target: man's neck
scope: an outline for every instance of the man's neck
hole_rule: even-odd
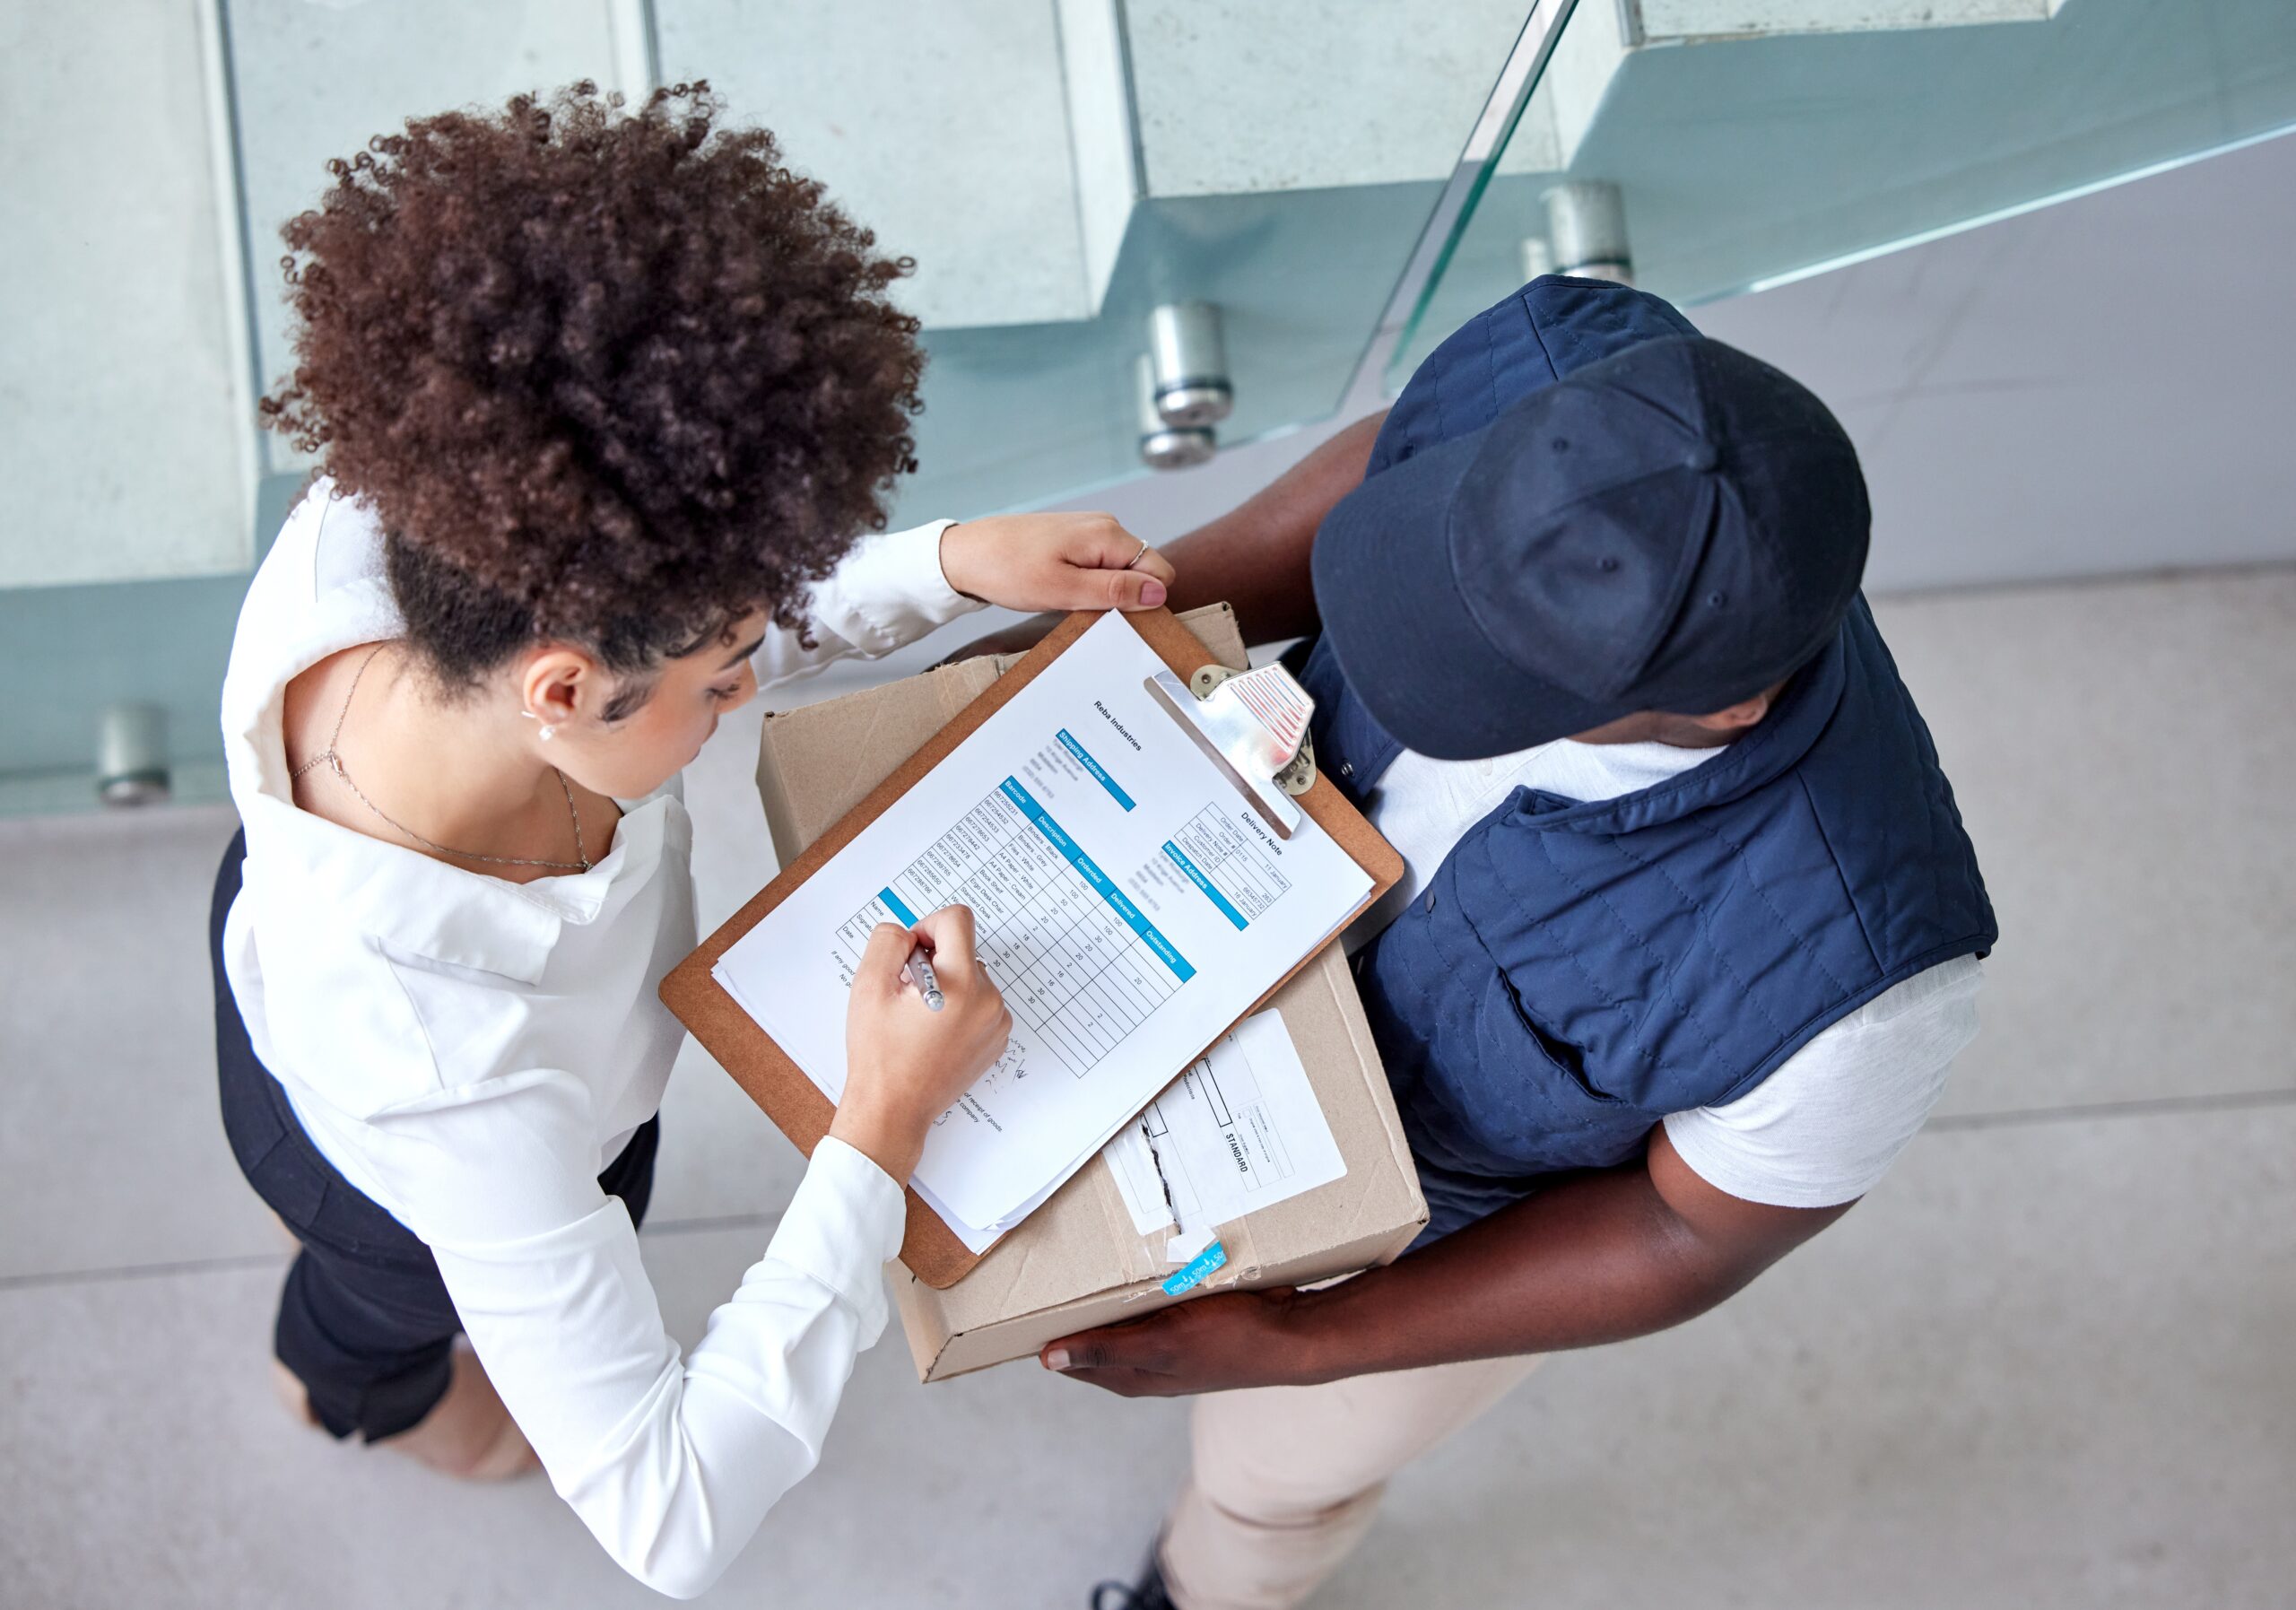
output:
[[[1725,746],[1744,734],[1742,727],[1721,730],[1695,718],[1662,712],[1639,712],[1584,733],[1572,735],[1572,742],[1598,746],[1639,743],[1656,743],[1685,749],[1710,749]]]

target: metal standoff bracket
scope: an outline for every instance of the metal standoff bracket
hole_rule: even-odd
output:
[[[1288,839],[1299,828],[1303,815],[1294,798],[1312,788],[1316,772],[1309,726],[1315,702],[1281,664],[1239,673],[1214,664],[1199,667],[1187,683],[1167,670],[1147,679],[1146,686],[1239,789],[1279,837]]]

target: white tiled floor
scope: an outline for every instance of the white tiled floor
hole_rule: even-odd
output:
[[[1674,1333],[1552,1362],[1494,1415],[1400,1480],[1366,1550],[1318,1603],[1342,1607],[1599,1604],[1615,1606],[2280,1606],[2296,1592],[2296,857],[2287,831],[2296,778],[2285,691],[2296,685],[2296,573],[2283,571],[1898,600],[1879,612],[1957,783],[2005,930],[1983,1003],[1986,1026],[1933,1126],[1868,1203],[1725,1309]],[[213,1113],[202,922],[226,816],[185,813],[0,827],[0,1603],[11,1606],[601,1606],[644,1604],[541,1483],[474,1492],[291,1428],[269,1399],[264,1365],[280,1255],[227,1157]],[[1132,1564],[1184,1453],[1177,1405],[1122,1404],[1019,1366],[920,1389],[894,1340],[865,1360],[822,1469],[790,1499],[709,1603],[804,1606],[1077,1606],[1091,1579]],[[755,1250],[796,1176],[792,1153],[699,1057],[674,1081],[648,1257],[674,1327],[690,1337]],[[728,732],[691,779],[706,921],[727,910],[765,875],[745,732]]]

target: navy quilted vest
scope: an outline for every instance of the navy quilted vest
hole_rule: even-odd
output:
[[[1585,804],[1520,789],[1468,831],[1411,907],[1356,958],[1359,982],[1432,1210],[1429,1237],[1446,1233],[1527,1194],[1539,1176],[1625,1162],[1665,1113],[1727,1101],[1751,1089],[1827,1025],[1925,968],[1990,947],[1997,932],[1978,866],[1928,734],[1861,598],[1830,648],[1790,682],[1770,717],[1724,753],[1668,782],[1614,800]],[[1657,299],[1613,285],[1548,278],[1536,281],[1450,338],[1485,348],[1489,385],[1401,399],[1374,450],[1373,471],[1428,443],[1476,426],[1516,396],[1632,341],[1689,327]],[[1401,749],[1353,696],[1321,644],[1306,659],[1318,766],[1361,804]]]

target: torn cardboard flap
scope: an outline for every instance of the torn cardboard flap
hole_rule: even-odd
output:
[[[1185,1264],[1217,1236],[1217,1227],[1344,1177],[1347,1169],[1315,1090],[1280,1014],[1263,1011],[1242,1019],[1166,1088],[1102,1150],[1101,1156],[1130,1213],[1134,1229],[1147,1236],[1168,1225],[1165,1262]]]
[[[1346,1165],[1344,1176],[1219,1227],[1225,1261],[1185,1293],[1313,1283],[1392,1259],[1415,1237],[1428,1215],[1344,954],[1333,944],[1263,1003],[1281,1014]],[[1164,1289],[1178,1271],[1164,1257],[1167,1234],[1141,1236],[1109,1171],[1096,1157],[952,1286],[936,1291],[894,1265],[895,1298],[921,1379],[935,1380],[1031,1354],[1060,1336],[1136,1318],[1185,1298]],[[765,718],[758,770],[759,789],[778,858],[787,866],[972,702],[1017,657],[984,657]],[[1205,644],[1206,662],[1241,670],[1248,662],[1231,610],[1222,604],[1178,617]]]

